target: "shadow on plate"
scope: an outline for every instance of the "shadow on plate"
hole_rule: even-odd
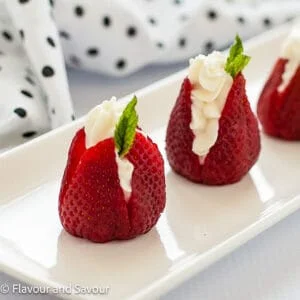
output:
[[[258,192],[249,174],[240,182],[232,185],[224,186],[209,186],[193,183],[178,175],[170,171],[167,176],[167,187],[168,201],[166,213],[168,221],[177,242],[179,248],[184,252],[201,254],[245,228],[259,218],[263,205]]]
[[[63,230],[59,236],[57,248],[57,262],[50,272],[52,278],[66,284],[70,282],[79,284],[83,287],[89,286],[90,287],[96,286],[109,287],[110,289],[109,295],[116,297],[121,295],[125,297],[127,294],[135,292],[151,283],[168,271],[170,263],[156,229],[155,228],[146,234],[132,240],[111,242],[104,244],[96,244],[83,239],[73,237]]]
[[[300,142],[296,141],[287,141],[266,136],[265,134],[262,134],[262,150],[260,159],[258,165],[266,181],[273,190],[275,194],[281,198],[290,198],[300,193],[299,192],[300,164]]]

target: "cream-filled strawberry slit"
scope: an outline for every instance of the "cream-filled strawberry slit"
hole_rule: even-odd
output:
[[[84,128],[85,132],[85,143],[87,149],[108,138],[113,138],[116,126],[119,120],[126,105],[126,103],[122,102],[118,102],[116,98],[112,97],[110,101],[105,100],[102,104],[97,106],[89,112],[87,116]],[[132,189],[131,186],[131,180],[134,167],[132,163],[128,159],[124,157],[119,157],[117,148],[116,150],[116,161],[118,169],[118,174],[121,187],[124,193],[125,200],[128,201],[130,197]]]
[[[115,152],[116,161],[118,168],[118,175],[120,183],[120,185],[124,193],[125,202],[126,201],[128,201],[131,195],[132,189],[131,185],[132,175],[134,170],[134,166],[133,165],[127,158],[123,158],[119,157],[117,150]]]
[[[200,55],[195,58],[190,60],[190,64],[188,78],[192,84],[191,99],[191,120],[190,127],[194,135],[193,147],[192,148],[193,152],[199,156],[200,163],[204,164],[206,155],[209,153],[210,148],[214,145],[217,140],[219,127],[219,120],[229,92],[233,82],[232,77],[225,71],[226,57],[224,54],[215,51],[207,56]]]
[[[299,25],[295,28],[294,28],[288,37],[285,41],[282,47],[281,56],[282,59],[286,60],[285,66],[284,67],[284,71],[281,78],[282,78],[282,82],[281,83],[278,87],[278,92],[283,92],[287,87],[296,73],[299,67],[300,63],[300,27]]]

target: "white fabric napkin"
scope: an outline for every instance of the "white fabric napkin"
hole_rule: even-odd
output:
[[[299,15],[300,4],[297,0],[279,1],[275,0],[261,1],[242,0],[238,1],[208,0],[80,0],[0,0],[0,89],[1,93],[0,104],[0,149],[21,143],[60,125],[67,123],[75,118],[64,65],[64,58],[68,65],[113,76],[125,76],[149,64],[163,64],[184,60],[199,53],[205,53],[225,47],[231,43],[237,32],[245,39]]]

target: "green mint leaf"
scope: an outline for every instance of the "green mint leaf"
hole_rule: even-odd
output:
[[[135,138],[137,123],[138,125],[138,116],[136,112],[135,107],[137,103],[137,98],[135,95],[132,100],[128,103],[123,112],[116,126],[114,134],[114,138],[118,153],[120,157],[124,157],[128,153],[132,146]]]
[[[226,72],[231,75],[233,79],[234,79],[236,75],[242,71],[249,62],[250,61],[250,57],[242,53],[244,52],[244,51],[242,42],[239,36],[237,35],[235,39],[235,43],[231,46],[229,55],[226,62],[225,69]]]

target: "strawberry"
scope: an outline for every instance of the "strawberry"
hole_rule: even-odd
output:
[[[130,102],[124,111],[116,128],[114,137],[108,138],[99,142],[90,148],[86,148],[86,134],[83,128],[78,131],[73,139],[69,152],[67,165],[63,176],[59,198],[59,214],[62,225],[72,235],[88,239],[94,242],[105,242],[113,240],[130,239],[147,232],[156,224],[165,206],[166,197],[165,188],[164,166],[162,157],[157,146],[149,137],[145,137],[141,132],[136,130],[136,122],[129,116],[127,120],[124,115],[129,105],[134,108],[136,102]],[[126,199],[120,183],[116,155],[129,160],[134,166],[131,181],[132,190],[129,199]]]
[[[300,140],[300,67],[298,67],[295,73],[285,88],[282,91],[278,89],[282,83],[282,76],[284,73],[286,65],[289,61],[287,59],[279,58],[276,63],[263,89],[258,102],[257,110],[259,119],[265,132],[269,135],[288,140]]]
[[[166,142],[166,149],[168,161],[174,171],[190,180],[201,183],[211,185],[219,185],[230,184],[239,181],[250,169],[257,160],[260,150],[260,138],[257,121],[250,107],[245,90],[245,79],[240,70],[249,62],[249,57],[243,55],[242,43],[237,36],[236,44],[232,46],[225,68],[226,72],[232,76],[233,80],[230,88],[219,120],[217,137],[216,141],[203,160],[193,150],[193,143],[195,136],[190,126],[192,118],[192,92],[194,87],[188,77],[184,79],[179,95],[171,114],[167,129]]]

